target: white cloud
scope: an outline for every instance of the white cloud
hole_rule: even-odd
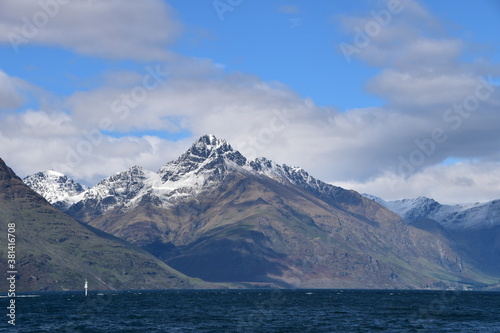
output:
[[[337,179],[346,184],[352,184],[361,190],[367,185],[370,189],[385,189],[401,168],[401,159],[414,162],[410,164],[410,177],[398,181],[403,185],[397,195],[405,196],[403,192],[414,193],[412,182],[416,179],[421,189],[427,189],[429,194],[434,180],[441,179],[452,189],[455,184],[475,184],[476,194],[481,192],[480,181],[467,182],[467,176],[455,176],[463,182],[453,182],[451,178],[430,176],[429,172],[443,161],[451,157],[486,160],[498,163],[498,156],[492,142],[498,142],[498,124],[500,120],[497,110],[500,102],[500,90],[484,81],[492,75],[496,75],[500,69],[483,57],[474,56],[474,62],[466,62],[462,60],[466,52],[478,51],[463,42],[447,35],[445,26],[416,1],[404,1],[402,11],[385,17],[385,24],[380,24],[380,17],[376,18],[373,13],[380,14],[388,8],[383,7],[363,17],[341,17],[341,23],[345,31],[352,37],[351,44],[359,49],[348,56],[358,59],[369,65],[382,68],[381,72],[373,77],[367,84],[368,91],[384,98],[388,103],[378,111],[382,114],[392,114],[394,124],[399,124],[399,128],[391,126],[392,121],[385,121],[382,127],[390,131],[371,134],[371,141],[366,140],[366,147],[374,148],[380,155],[377,159],[366,149],[359,149],[358,154],[366,153],[373,160],[373,173],[365,178],[353,174],[351,183],[345,183],[346,176]],[[394,140],[386,146],[381,145],[377,149],[370,144],[383,142],[382,138],[391,136]],[[431,142],[433,130],[443,134],[440,140]],[[498,188],[490,194],[500,195]],[[372,28],[368,37],[367,28]],[[480,175],[479,166],[476,172]],[[463,168],[456,170],[467,171]]]
[[[403,198],[412,198],[423,196],[432,198],[443,204],[450,204],[467,203],[488,201],[500,198],[500,162],[493,163],[469,162],[465,161],[452,165],[436,165],[423,170],[406,179],[389,173],[376,177],[366,182],[339,182],[338,185],[364,193],[374,194],[387,200],[395,200]]]
[[[445,107],[454,103],[460,102],[469,95],[473,95],[480,81],[481,75],[470,71],[460,71],[456,68],[454,72],[446,73],[418,73],[406,71],[397,71],[389,69],[383,71],[378,75],[368,82],[367,87],[368,91],[383,97],[390,103],[398,107],[405,108],[409,106],[413,108],[418,107],[428,108],[438,106]]]
[[[343,42],[356,48],[357,52],[347,52],[350,59],[357,58],[373,66],[388,66],[400,70],[414,70],[422,67],[428,70],[429,68],[438,69],[446,66],[450,60],[454,60],[460,54],[462,47],[462,42],[451,38],[443,33],[444,29],[440,22],[416,1],[410,0],[397,1],[402,4],[392,11],[391,6],[387,5],[371,11],[365,17],[339,16],[340,23],[348,38]],[[346,54],[345,50],[340,43],[341,51]],[[394,3],[394,1],[387,1],[387,3]]]
[[[3,129],[3,133],[10,136],[14,136],[16,135],[28,137],[35,137],[43,140],[43,138],[55,136],[63,136],[75,135],[78,131],[70,116],[62,112],[51,112],[28,110],[28,111],[9,116],[4,120]]]
[[[94,185],[98,180],[134,165],[140,165],[154,170],[166,162],[178,156],[182,151],[178,142],[171,142],[157,138],[145,136],[141,138],[133,137],[114,138],[103,134],[90,127],[82,127],[67,114],[60,112],[49,112],[31,110],[24,113],[9,115],[4,122],[0,122],[0,156],[6,159],[10,166],[22,177],[42,170],[53,169],[67,174],[87,184]]]
[[[148,60],[165,58],[168,54],[166,48],[178,35],[182,28],[175,16],[173,9],[162,0],[143,0],[139,1],[113,0],[100,1],[94,0],[79,0],[25,1],[7,0],[2,2],[0,13],[0,41],[11,45],[16,52],[21,51],[23,46],[30,43],[37,44],[59,46],[86,55],[118,59],[129,59]]]

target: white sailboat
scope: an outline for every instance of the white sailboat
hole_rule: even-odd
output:
[[[85,296],[89,295],[88,294],[88,283],[87,279],[85,279],[85,283],[84,287],[85,291]]]

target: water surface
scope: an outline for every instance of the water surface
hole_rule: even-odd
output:
[[[16,298],[16,328],[7,324],[7,315],[0,325],[0,330],[7,332],[216,332],[281,332],[285,333],[302,332],[500,332],[500,292],[414,291],[321,290],[219,290],[162,291],[91,292],[87,298],[78,292],[34,293]],[[3,297],[0,301],[7,306],[8,299]]]

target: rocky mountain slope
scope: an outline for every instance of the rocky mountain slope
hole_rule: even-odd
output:
[[[458,250],[450,240],[442,235],[408,225],[397,215],[381,205],[354,192],[330,185],[314,178],[301,168],[280,165],[263,158],[249,161],[225,141],[209,135],[200,138],[183,155],[154,172],[136,166],[107,178],[88,190],[70,198],[75,203],[64,211],[79,220],[143,248],[185,274],[215,282],[237,282],[270,283],[287,287],[374,288],[422,288],[435,286],[489,283],[496,280],[476,269],[472,260]]]
[[[0,158],[0,234],[0,264],[4,273],[13,268],[8,269],[7,254],[7,236],[9,224],[16,227],[11,232],[14,236],[16,246],[12,249],[15,253],[16,291],[63,290],[81,290],[85,279],[88,279],[90,289],[137,289],[160,288],[191,288],[204,286],[171,268],[148,253],[108,234],[76,221],[52,206],[42,197],[26,186]],[[0,280],[1,290],[8,290],[6,278]],[[47,177],[49,183],[53,180]]]

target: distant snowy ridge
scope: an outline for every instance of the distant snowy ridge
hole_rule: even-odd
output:
[[[425,197],[420,197],[412,199],[406,199],[391,201],[386,201],[378,197],[368,194],[362,195],[381,204],[390,210],[401,216],[405,222],[412,223],[424,219],[431,219],[436,221],[449,230],[467,229],[486,228],[500,225],[500,200],[495,200],[484,203],[476,203],[456,205],[444,205],[432,199]]]

